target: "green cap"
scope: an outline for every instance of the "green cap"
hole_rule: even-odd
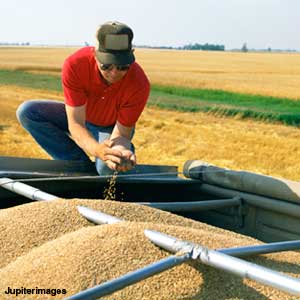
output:
[[[135,60],[132,47],[133,31],[125,24],[119,22],[113,21],[115,22],[108,22],[104,24],[99,27],[96,34],[97,44],[95,49],[95,53],[97,58],[100,63],[105,64],[125,65],[133,63]]]

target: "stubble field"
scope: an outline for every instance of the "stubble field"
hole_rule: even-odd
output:
[[[146,108],[138,123],[134,141],[137,151],[138,163],[178,165],[181,169],[184,162],[189,159],[200,159],[224,167],[247,170],[296,180],[300,179],[300,132],[298,128],[276,124],[268,124],[256,121],[212,116],[204,113],[186,113]],[[300,54],[266,53],[225,53],[146,50],[138,49],[136,53],[138,62],[143,66],[152,83],[202,88],[212,88],[244,93],[257,94],[298,99],[300,94]],[[16,107],[26,99],[63,99],[62,93],[45,91],[9,85],[0,85],[0,155],[27,157],[49,158],[47,154],[36,145],[28,134],[18,125],[15,115]],[[49,49],[45,48],[0,48],[0,69],[20,69],[33,72],[59,73],[64,58],[76,49],[66,48]]]
[[[276,97],[285,97],[295,99],[300,99],[300,53],[248,53],[226,52],[198,51],[183,51],[148,49],[141,49],[137,48],[135,52],[137,60],[143,67],[153,84],[173,85],[197,88],[219,89],[229,91],[253,94],[258,94]],[[64,60],[68,55],[74,52],[77,48],[28,48],[17,47],[13,48],[0,48],[0,69],[15,69],[28,71],[54,73],[59,74]]]

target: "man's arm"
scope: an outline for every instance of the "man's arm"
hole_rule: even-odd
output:
[[[123,125],[119,122],[117,121],[112,133],[110,139],[114,144],[112,148],[121,151],[122,155],[122,160],[121,164],[118,165],[113,162],[106,162],[109,167],[119,171],[127,171],[133,168],[136,164],[136,158],[135,154],[131,151],[131,136],[133,129],[133,127],[127,127]]]
[[[85,125],[86,117],[86,109],[85,105],[81,106],[73,107],[66,104],[66,111],[68,123],[69,130],[75,142],[86,152],[106,162],[109,167],[113,167],[115,165],[121,164],[122,160],[122,152],[117,149],[113,149],[114,141],[112,140],[107,140],[102,143],[100,143],[94,139],[94,138],[87,129]]]

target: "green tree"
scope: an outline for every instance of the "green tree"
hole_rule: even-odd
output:
[[[247,43],[244,43],[241,49],[242,52],[248,52]]]

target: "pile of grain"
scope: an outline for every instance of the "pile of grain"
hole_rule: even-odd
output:
[[[253,244],[258,244],[255,240],[164,212],[132,204],[109,201],[77,200],[67,201],[60,200],[51,202],[38,202],[0,211],[1,241],[0,298],[5,299],[15,299],[3,293],[8,288],[46,288],[66,289],[69,295],[139,268],[165,257],[169,254],[153,245],[143,234],[144,228],[157,230],[186,240],[190,240],[212,248],[222,248]],[[263,286],[214,269],[200,264],[189,263],[179,266],[105,297],[105,299],[229,299],[296,299],[288,295]],[[300,272],[298,265],[300,261],[299,255],[295,251],[258,257],[252,261],[294,275]],[[100,210],[126,220],[120,223],[94,226],[79,215],[75,205],[83,205]],[[28,299],[28,295],[19,295],[17,299]],[[62,299],[64,295],[57,295],[55,299]],[[29,299],[40,299],[39,295]],[[48,299],[54,298],[49,294]]]
[[[225,232],[225,231],[168,213],[142,206],[131,204],[112,201],[82,200],[59,200],[47,202],[35,202],[18,206],[0,211],[0,268],[4,266],[11,261],[24,254],[33,248],[41,245],[45,242],[55,239],[69,232],[75,231],[85,226],[93,225],[80,215],[75,207],[81,205],[96,209],[124,220],[146,222],[160,223],[174,225],[179,225],[197,228],[206,228],[206,230]]]

